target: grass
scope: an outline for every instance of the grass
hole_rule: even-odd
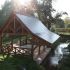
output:
[[[1,54],[0,56],[0,60],[1,58],[0,63],[0,70],[24,70],[21,68],[26,68],[26,70],[43,70],[41,66],[39,65],[34,61],[32,59],[30,56],[25,56],[21,55],[11,56],[7,58],[8,57],[3,58]]]

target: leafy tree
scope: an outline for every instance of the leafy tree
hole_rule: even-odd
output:
[[[59,12],[61,13],[57,13],[55,16],[55,17],[52,18],[52,21],[56,26],[57,27],[61,28],[65,27],[63,19],[60,18],[64,15],[68,15],[67,14],[66,12]]]
[[[51,22],[52,14],[51,16],[52,6],[52,0],[42,0],[42,3],[38,3],[38,1],[36,0],[32,0],[32,7],[34,8],[29,9],[31,8],[26,8],[26,12],[27,14],[30,13],[28,14],[33,15],[35,11],[36,12],[37,12],[40,20],[46,25],[47,25],[49,29],[51,26]],[[3,18],[0,20],[1,23],[3,23],[3,22],[8,15],[9,17],[9,15],[12,11],[14,7],[14,2],[13,4],[14,0],[13,0],[9,2],[9,0],[6,0],[6,1],[3,7],[2,8],[0,16]],[[22,7],[20,11],[22,11],[23,8],[25,11],[25,8]],[[23,12],[24,12],[24,11],[23,10]]]
[[[23,13],[22,14],[29,14],[29,15],[35,16],[32,14],[37,13],[38,14],[38,17],[50,29],[51,26],[51,23],[56,23],[56,24],[61,25],[60,27],[64,26],[63,21],[59,17],[62,15],[61,13],[60,14],[58,13],[56,14],[56,17],[52,17],[52,15],[51,12],[56,11],[52,8],[52,0],[39,0],[40,2],[38,2],[38,0],[32,0],[32,3],[31,3],[32,6],[31,9],[29,7],[23,7],[23,6],[20,8],[20,10],[19,10],[19,7],[17,7],[17,10],[20,12],[22,11]],[[3,7],[2,7],[2,11],[0,12],[1,14],[0,15],[2,18],[0,19],[0,22],[3,23],[7,16],[8,17],[9,15],[14,10],[14,3],[13,2],[14,2],[14,0],[12,0],[9,2],[9,0],[6,0],[6,1]],[[26,11],[25,11],[26,8]],[[63,14],[64,14],[64,13]]]
[[[51,13],[53,9],[52,8],[52,0],[41,0],[42,2],[43,3],[38,3],[37,7],[37,11],[39,19],[50,29],[51,25],[51,21],[52,15]]]
[[[65,24],[69,24],[70,22],[70,17],[66,17],[64,20]]]
[[[70,17],[66,17],[64,20],[65,26],[66,28],[70,28]]]
[[[7,0],[6,0],[4,5],[3,5],[2,9],[0,13],[0,26],[2,26],[8,18],[11,12],[12,12],[13,6],[12,8],[12,3]]]
[[[53,0],[39,0],[42,2],[38,2],[37,5],[37,11],[36,11],[38,14],[39,19],[48,27],[49,30],[51,27],[51,23],[53,23],[57,25],[57,27],[64,27],[64,22],[60,17],[63,15],[68,14],[66,12],[58,13],[57,13],[55,17],[52,16],[52,12],[56,10],[54,8],[53,10],[52,3]]]

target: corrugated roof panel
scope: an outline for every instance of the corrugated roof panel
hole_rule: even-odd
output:
[[[48,30],[41,21],[36,18],[28,16],[20,15],[21,14],[16,14],[17,16],[23,23],[30,31],[39,37],[45,40],[46,41],[48,41],[50,43],[54,43],[60,36]]]

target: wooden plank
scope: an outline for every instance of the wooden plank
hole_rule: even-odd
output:
[[[51,48],[46,48],[45,51],[44,51],[39,55],[38,56],[34,55],[34,57],[33,57],[35,61],[39,64],[41,64],[46,57],[49,53],[51,50]]]

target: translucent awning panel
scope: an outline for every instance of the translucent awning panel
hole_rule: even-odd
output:
[[[32,33],[46,41],[48,41],[50,43],[54,43],[60,36],[48,30],[47,27],[45,27],[43,23],[38,19],[34,17],[26,16],[18,14],[15,15],[21,20],[21,21]]]

